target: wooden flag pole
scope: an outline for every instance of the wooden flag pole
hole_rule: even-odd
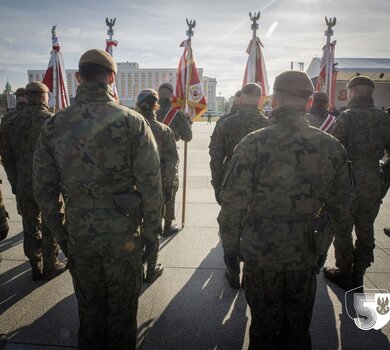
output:
[[[186,22],[188,26],[188,30],[186,32],[188,39],[187,56],[186,87],[185,110],[186,115],[188,115],[188,105],[189,91],[191,72],[191,56],[192,58],[191,52],[192,48],[191,47],[191,38],[194,34],[192,29],[196,26],[196,20],[188,20],[186,17]],[[187,173],[188,151],[188,144],[186,141],[184,144],[184,153],[183,176],[183,185],[182,208],[182,228],[184,228],[185,222],[186,197],[187,183]]]

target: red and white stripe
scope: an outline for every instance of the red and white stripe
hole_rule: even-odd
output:
[[[319,128],[321,130],[325,132],[329,132],[327,131],[332,127],[336,120],[336,118],[330,114],[329,113],[326,119],[325,119],[323,123]]]

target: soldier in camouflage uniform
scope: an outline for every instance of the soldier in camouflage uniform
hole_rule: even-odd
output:
[[[111,85],[114,81],[117,70],[116,63],[109,54],[102,50],[92,49],[82,55],[79,62],[79,72],[75,73],[79,83],[75,104],[59,112],[45,124],[34,155],[34,189],[35,197],[50,228],[61,233],[62,239],[67,242],[69,265],[78,302],[80,324],[78,342],[78,349],[136,349],[136,321],[138,302],[142,280],[141,240],[139,226],[140,222],[136,214],[139,210],[139,196],[133,190],[135,186],[142,195],[143,225],[147,248],[154,246],[160,227],[162,200],[160,164],[156,142],[148,124],[140,114],[116,103]],[[65,200],[65,224],[61,215],[58,199],[61,192]]]
[[[310,127],[306,119],[305,106],[313,90],[313,86],[307,74],[297,71],[287,71],[278,76],[274,82],[273,109],[269,119],[269,126],[248,135],[238,145],[230,162],[221,190],[221,208],[218,221],[223,232],[222,241],[225,254],[238,255],[238,250],[244,261],[244,286],[252,317],[249,349],[312,349],[309,330],[316,290],[316,266],[323,251],[323,236],[314,230],[315,224],[314,213],[324,205],[334,217],[340,220],[347,216],[351,188],[346,152],[337,140],[315,128]]]
[[[15,93],[16,97],[16,108],[4,114],[3,118],[1,119],[0,130],[0,153],[3,146],[2,146],[5,141],[4,140],[7,130],[6,132],[8,122],[18,113],[23,110],[27,102],[27,100],[25,96],[25,89],[23,88],[18,88]]]
[[[59,248],[53,234],[47,227],[40,217],[40,212],[33,195],[32,166],[35,147],[43,123],[53,115],[48,109],[48,88],[40,82],[32,82],[26,86],[25,91],[28,103],[21,111],[13,116],[6,124],[6,133],[3,140],[2,155],[3,164],[13,191],[16,196],[19,211],[23,219],[24,251],[30,262],[32,269],[32,280],[38,280],[42,278],[51,279],[65,270],[65,263],[57,260]]]
[[[167,126],[157,121],[155,112],[158,108],[158,95],[156,91],[151,89],[144,89],[139,95],[137,99],[137,109],[145,118],[149,123],[157,144],[159,152],[161,169],[162,188],[164,197],[164,203],[170,202],[175,193],[174,189],[176,176],[178,169],[179,160],[174,132]],[[157,260],[159,247],[159,239],[156,237],[154,249],[147,262],[146,282],[152,283],[162,274],[163,270],[162,264],[157,264]]]
[[[160,107],[156,113],[158,121],[170,127],[173,132],[174,132],[176,141],[182,140],[189,143],[192,139],[191,121],[186,115],[177,109],[172,107],[172,100],[174,91],[172,86],[168,83],[164,83],[158,88],[159,100],[158,102]],[[166,204],[164,214],[164,228],[163,235],[168,236],[178,232],[178,226],[172,223],[175,218],[175,196],[179,186],[179,176],[177,172],[175,180],[174,194],[171,200]]]
[[[336,119],[334,116],[330,115],[327,109],[329,101],[328,97],[325,93],[317,91],[313,95],[312,107],[310,109],[308,113],[308,120],[311,126],[313,126],[325,132],[331,133]]]
[[[262,92],[261,88],[258,84],[250,83],[243,86],[242,91],[240,106],[231,116],[223,120],[217,129],[216,134],[209,147],[211,176],[212,178],[211,182],[214,189],[216,200],[220,204],[219,195],[223,176],[231,159],[234,150],[238,143],[247,135],[251,132],[268,126],[268,119],[260,112],[259,105]],[[224,259],[226,266],[225,275],[231,287],[236,289],[240,287],[239,278],[240,269],[238,255],[232,256],[225,254]],[[220,234],[223,240],[224,231],[220,229]]]
[[[374,260],[374,222],[379,210],[381,201],[382,183],[379,160],[383,158],[385,149],[390,150],[390,118],[386,113],[375,108],[372,96],[375,86],[374,82],[369,77],[358,76],[351,79],[347,85],[348,90],[347,95],[349,108],[338,117],[333,134],[345,147],[352,165],[352,176],[355,182],[356,198],[353,204],[350,220],[346,221],[338,229],[344,233],[338,237],[349,237],[340,241],[336,235],[334,243],[337,268],[324,268],[325,277],[344,289],[358,288],[362,291],[364,273]],[[356,240],[354,246],[352,235],[353,226],[355,226]]]

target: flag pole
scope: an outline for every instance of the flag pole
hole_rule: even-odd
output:
[[[53,108],[53,113],[55,113],[59,110],[58,95],[57,97],[58,92],[57,87],[58,81],[58,75],[57,77],[58,69],[58,62],[54,59],[53,66],[53,97],[54,101]],[[56,25],[52,27],[52,49],[53,51],[58,42],[56,34]]]
[[[330,100],[331,96],[331,89],[332,79],[333,67],[329,66],[331,65],[331,47],[330,43],[331,41],[331,37],[334,33],[332,29],[332,27],[336,25],[336,18],[329,18],[325,17],[325,21],[327,26],[328,26],[327,30],[325,32],[325,36],[327,37],[326,48],[326,52],[325,83],[325,90]]]
[[[193,29],[196,25],[196,21],[188,20],[186,17],[186,20],[188,27],[186,34],[188,38],[187,55],[186,80],[186,84],[185,89],[186,87],[185,98],[185,112],[188,116],[188,106],[189,90],[191,74],[191,57],[192,57],[191,53],[192,49],[191,42],[191,38],[194,34]],[[183,176],[183,185],[182,208],[182,227],[183,229],[185,224],[186,204],[187,177],[188,148],[188,144],[185,140],[184,145],[184,153]]]

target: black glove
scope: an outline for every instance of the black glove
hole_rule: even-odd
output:
[[[240,273],[240,262],[239,258],[238,253],[234,252],[229,252],[231,253],[225,253],[224,256],[224,261],[230,273],[234,275],[239,275]]]
[[[316,273],[319,274],[321,269],[324,265],[327,257],[327,255],[320,255],[318,259],[316,269]]]

